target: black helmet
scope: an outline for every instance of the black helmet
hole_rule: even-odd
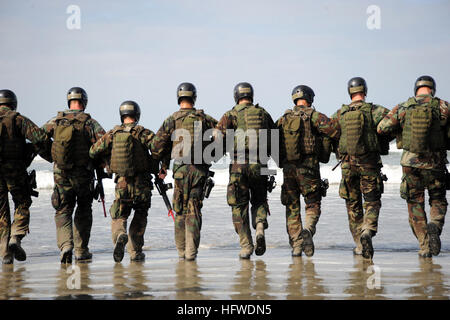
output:
[[[436,95],[435,94],[436,89],[436,85],[435,81],[431,76],[423,75],[424,76],[420,76],[415,82],[414,89],[414,94],[416,94],[418,89],[419,88],[425,86],[425,87],[429,87],[432,91],[432,96]]]
[[[179,85],[177,89],[177,100],[179,105],[181,98],[187,98],[191,99],[193,104],[195,104],[197,96],[196,88],[195,87],[192,83],[184,82]]]
[[[86,92],[83,88],[77,87],[73,87],[69,89],[67,95],[67,101],[69,108],[70,106],[70,101],[75,100],[80,100],[85,108],[86,108],[88,101],[88,96]]]
[[[350,96],[353,94],[363,92],[365,96],[366,94],[367,96],[367,85],[365,80],[361,77],[354,77],[348,81],[348,92]]]
[[[0,90],[0,105],[8,105],[11,109],[16,110],[17,106],[17,98],[13,91],[6,89],[2,89],[4,90]]]
[[[310,105],[313,103],[315,94],[313,90],[309,87],[305,85],[300,85],[295,87],[292,91],[292,97],[294,104],[296,104],[297,100],[302,99],[306,100]]]
[[[236,103],[238,103],[240,99],[245,98],[249,98],[253,101],[254,92],[253,88],[250,83],[244,82],[240,82],[242,83],[238,83],[234,88],[234,98]]]
[[[119,110],[121,121],[122,123],[123,121],[123,117],[126,116],[130,116],[135,118],[137,123],[139,121],[141,112],[140,109],[139,105],[135,102],[130,100],[131,101],[125,101],[120,105]]]

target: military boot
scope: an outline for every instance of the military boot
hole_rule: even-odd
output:
[[[144,262],[145,260],[145,254],[146,253],[140,252],[138,253],[131,258],[130,259],[131,262]]]
[[[305,252],[306,256],[310,257],[313,256],[314,252],[314,244],[312,238],[311,232],[307,229],[306,228],[301,231],[300,236],[303,239],[302,244],[302,250]]]
[[[239,255],[240,259],[249,259],[253,252],[253,246],[247,246],[242,248],[241,249]]]
[[[302,248],[301,246],[297,246],[292,249],[292,254],[291,252],[292,257],[301,257],[302,255]]]
[[[8,265],[13,264],[13,259],[14,261],[13,255],[11,253],[7,253],[3,258],[2,262],[4,265]]]
[[[60,256],[60,260],[61,264],[71,264],[72,262],[72,248],[68,247],[64,249],[61,252]]]
[[[92,260],[92,253],[89,252],[89,251],[79,255],[75,254],[75,261],[78,262],[82,263],[89,262]]]
[[[9,244],[9,250],[15,259],[19,261],[25,261],[26,259],[26,254],[24,250],[21,246],[21,241],[22,237],[20,236],[12,236],[10,241]]]
[[[128,235],[124,233],[123,233],[118,236],[114,249],[113,256],[115,262],[121,262],[123,259],[125,251],[125,247],[128,241]]]
[[[366,259],[372,259],[374,252],[372,244],[372,234],[371,230],[365,230],[362,234],[360,240],[362,247],[362,256]]]
[[[259,256],[263,255],[265,253],[266,249],[265,237],[264,232],[264,225],[262,222],[258,222],[256,226],[256,245],[255,254]]]
[[[437,256],[440,252],[441,248],[441,243],[440,239],[438,226],[434,223],[431,222],[427,224],[427,228],[429,239],[429,244],[430,252],[433,256]]]

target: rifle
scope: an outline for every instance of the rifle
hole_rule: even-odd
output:
[[[105,205],[105,197],[104,188],[103,186],[102,179],[107,178],[111,179],[113,174],[109,174],[104,171],[104,170],[100,168],[96,168],[95,171],[95,179],[97,183],[94,190],[94,199],[98,200],[98,202],[102,202],[103,209],[105,218],[107,217]]]
[[[267,190],[270,194],[276,186],[275,175],[270,175],[267,185]]]
[[[329,183],[328,179],[321,179],[320,189],[322,197],[326,197],[327,191],[327,190],[329,187]]]
[[[35,190],[37,188],[36,177],[36,171],[33,169],[32,171],[28,172],[28,186],[31,196],[36,197],[40,196],[39,195],[39,192]]]
[[[335,166],[335,167],[332,168],[332,172],[333,171],[348,157],[348,155],[344,156]]]
[[[211,191],[215,184],[213,179],[211,178],[214,177],[215,173],[214,171],[208,171],[207,178],[203,188],[203,198],[209,198]]]
[[[172,216],[174,223],[175,221],[174,215],[173,211],[172,206],[168,198],[167,193],[166,193],[168,189],[172,189],[173,187],[171,183],[167,183],[167,184],[155,174],[155,184],[157,189],[159,193],[162,197],[167,209],[168,209],[168,216]]]

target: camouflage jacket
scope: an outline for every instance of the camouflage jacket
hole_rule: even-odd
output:
[[[102,127],[97,121],[91,118],[85,122],[85,127],[86,131],[86,135],[89,139],[91,145],[95,143],[105,134],[105,130]],[[51,119],[45,124],[44,124],[42,128],[50,139],[54,137],[54,131],[56,127],[56,121],[57,117],[55,117]],[[66,113],[78,113],[84,111],[78,110],[73,110],[69,109],[64,111]],[[54,173],[59,173],[62,171],[54,163]]]
[[[381,157],[379,153],[375,152],[368,153],[362,156],[348,156],[342,159],[343,156],[338,155],[338,152],[335,154],[340,157],[343,162],[342,166],[346,167],[350,165],[363,165],[371,167],[381,167],[382,165]],[[373,123],[373,127],[376,128],[380,121],[389,113],[389,109],[383,107],[379,105],[373,104],[372,115]],[[340,109],[332,115],[331,119],[335,121],[338,129],[341,135],[341,129],[339,121],[341,120],[341,113],[342,109]],[[349,104],[350,107],[361,105],[364,102],[360,100],[358,101],[354,101]]]
[[[50,141],[47,137],[44,131],[40,128],[28,118],[18,113],[15,119],[15,124],[16,132],[25,144],[27,138],[33,145],[33,152],[37,152],[44,158],[49,161],[52,157],[49,157],[50,151]],[[19,167],[23,167],[28,162],[25,158],[23,164],[11,163],[2,163],[2,168],[7,170],[12,169]],[[7,107],[0,107],[0,116],[12,110]],[[24,155],[25,157],[30,155]]]
[[[236,105],[230,110],[225,113],[221,118],[218,123],[216,127],[223,137],[224,147],[224,153],[230,151],[226,149],[226,145],[231,145],[226,142],[227,136],[227,129],[237,130],[237,119],[234,114],[234,109],[241,105]],[[271,130],[277,129],[275,124],[271,116],[265,109],[261,107],[264,113],[264,117],[263,121],[266,125],[266,128],[268,131],[267,137],[268,155],[272,155],[271,146]],[[237,157],[237,150],[234,150],[234,156],[232,157],[235,161]],[[245,103],[242,105],[251,106],[254,104],[249,103]],[[273,159],[277,161],[279,159]]]
[[[438,169],[443,167],[448,162],[446,154],[446,151],[438,152],[431,152],[427,154],[421,154],[421,155],[405,150],[403,150],[401,161],[402,166],[412,167],[424,169]],[[404,126],[406,112],[406,108],[402,105],[405,103],[400,103],[393,108],[378,125],[377,130],[379,134],[400,134]],[[448,125],[449,117],[449,103],[440,99],[440,118],[441,127]],[[416,97],[416,99],[426,102],[431,100],[431,95],[421,95]]]
[[[109,163],[111,155],[114,129],[110,130],[104,135],[95,143],[91,147],[89,151],[89,155],[92,159],[96,159],[101,158],[103,163]],[[150,149],[154,142],[155,136],[154,132],[148,129],[144,129],[140,135],[140,141],[146,148]],[[151,173],[157,173],[159,169],[157,163],[152,163],[150,167],[151,167]],[[137,123],[133,123],[129,124],[122,124],[121,127],[126,127],[135,126]]]
[[[340,136],[340,131],[339,131],[335,121],[334,121],[329,118],[324,114],[314,110],[311,116],[311,124],[313,128],[313,134],[321,135],[322,136],[326,136],[334,140],[338,140]],[[276,121],[276,126],[279,130],[280,138],[280,159],[286,159],[285,152],[286,154],[284,139],[283,129],[283,125],[286,120],[286,113]],[[319,161],[317,155],[310,155],[300,160],[299,165],[315,170],[319,170]],[[297,111],[308,108],[306,107],[294,106],[292,110]]]
[[[151,149],[152,157],[161,161],[161,168],[166,170],[169,166],[172,156],[172,150],[173,146],[172,135],[175,130],[176,123],[175,122],[174,113],[167,118],[165,120],[157,132],[154,139],[151,145]],[[204,131],[215,128],[217,120],[210,116],[204,113],[205,119],[204,124],[205,126]],[[175,113],[184,112],[189,113],[198,111],[195,107],[191,109],[181,109]]]

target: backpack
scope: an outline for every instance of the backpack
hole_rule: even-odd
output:
[[[69,113],[59,112],[56,121],[56,126],[54,130],[54,137],[51,150],[52,158],[59,168],[63,170],[69,170],[76,166],[87,166],[89,162],[89,151],[90,143],[89,143],[85,133],[85,124],[90,119],[90,115],[85,113]]]
[[[444,136],[440,126],[440,116],[439,99],[433,98],[430,102],[422,103],[415,98],[411,98],[403,105],[406,109],[406,112],[402,134],[402,145],[404,149],[413,153],[421,154],[429,152],[441,151],[447,147],[444,141]]]
[[[144,128],[141,126],[137,125],[132,127],[116,126],[112,132],[113,138],[112,142],[111,163],[110,167],[112,172],[117,174],[120,176],[133,176],[139,173],[142,173],[150,170],[150,157],[147,148],[140,142],[139,137]]]
[[[285,114],[285,120],[283,123],[283,133],[287,160],[292,161],[299,160],[303,154],[304,155],[316,154],[316,138],[312,131],[311,119],[312,113],[315,111],[311,108],[295,111],[291,110],[287,110]]]

